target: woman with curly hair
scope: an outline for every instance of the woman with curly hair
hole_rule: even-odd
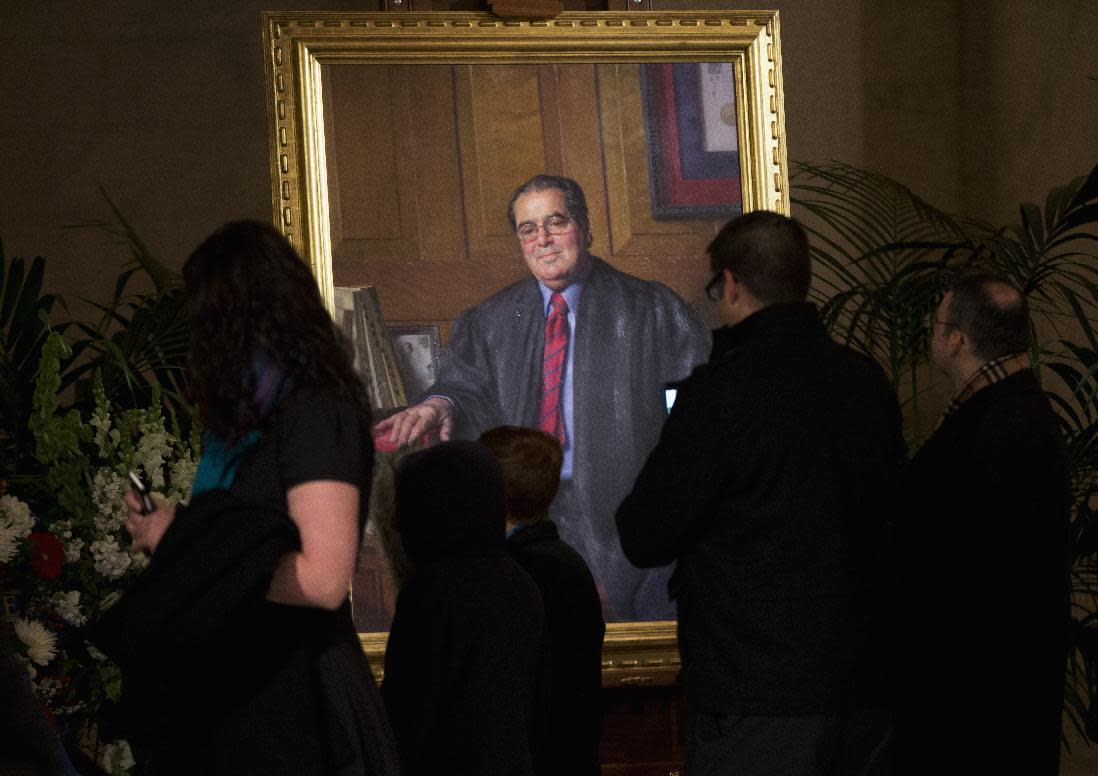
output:
[[[129,737],[145,773],[395,774],[395,750],[373,678],[351,622],[348,592],[367,511],[373,458],[366,390],[353,369],[350,349],[328,315],[309,270],[284,237],[268,224],[240,220],[223,226],[203,242],[184,264],[183,277],[190,336],[189,385],[204,427],[203,448],[189,505],[178,509],[161,502],[147,515],[136,497],[128,498],[133,545],[152,554],[150,567],[120,605],[114,653],[123,670]]]

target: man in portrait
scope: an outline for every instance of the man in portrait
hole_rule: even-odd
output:
[[[637,570],[623,557],[612,515],[657,439],[666,415],[663,400],[664,385],[685,378],[708,355],[711,335],[690,307],[668,287],[623,273],[589,252],[593,239],[584,193],[575,180],[540,174],[522,184],[511,198],[507,214],[530,275],[462,313],[453,325],[450,341],[442,354],[439,377],[424,400],[378,426],[397,445],[435,431],[442,438],[475,438],[486,429],[507,424],[538,428],[557,437],[564,449],[560,489],[550,513],[563,539],[583,555],[604,592],[609,620],[662,619],[673,616],[665,586],[668,573]]]
[[[954,280],[935,312],[931,336],[931,360],[949,377],[956,392],[935,432],[915,454],[905,478],[905,516],[896,533],[903,583],[899,605],[903,615],[904,672],[900,674],[897,762],[902,773],[957,772],[1058,774],[1069,617],[1068,532],[1071,497],[1065,445],[1057,418],[1031,367],[1029,310],[1024,294],[1003,278],[979,273]]]
[[[798,223],[777,213],[758,211],[733,219],[719,232],[708,248],[714,277],[708,288],[727,327],[715,331],[713,357],[683,382],[660,439],[616,515],[626,557],[645,568],[678,562],[670,583],[677,603],[685,698],[691,711],[686,750],[686,772],[696,776],[718,775],[860,773],[886,735],[888,719],[883,645],[874,623],[886,563],[885,548],[904,451],[898,402],[882,370],[872,360],[832,341],[806,296],[811,276],[807,236]]]

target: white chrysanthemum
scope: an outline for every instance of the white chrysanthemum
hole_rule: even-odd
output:
[[[27,648],[27,655],[32,662],[40,666],[46,666],[56,655],[56,635],[38,621],[16,618],[14,622],[14,629],[17,636]]]
[[[108,579],[116,579],[124,575],[133,562],[133,556],[127,551],[121,548],[116,537],[110,536],[94,541],[90,547],[96,571]]]
[[[0,497],[0,520],[9,525],[22,537],[29,535],[35,522],[29,506],[14,496],[6,494]]]
[[[28,505],[11,495],[0,496],[0,562],[9,562],[17,552],[20,542],[31,533],[34,523],[34,518]]]
[[[75,627],[83,626],[88,621],[80,606],[81,593],[77,591],[62,592],[58,591],[51,597],[51,602],[58,615],[67,623]]]
[[[17,552],[21,539],[15,535],[15,531],[6,530],[0,525],[0,563],[6,563],[10,562]]]

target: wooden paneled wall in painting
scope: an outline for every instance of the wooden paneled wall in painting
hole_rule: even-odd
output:
[[[324,68],[326,146],[334,281],[337,286],[375,285],[387,322],[441,323],[444,336],[457,313],[525,274],[519,248],[506,219],[506,205],[515,186],[542,170],[575,178],[587,193],[594,238],[593,252],[629,273],[662,281],[695,303],[709,275],[703,249],[723,219],[657,219],[652,216],[646,131],[638,64],[451,65],[387,65],[344,67],[334,63]]]

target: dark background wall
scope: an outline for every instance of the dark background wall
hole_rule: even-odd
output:
[[[0,9],[0,229],[7,255],[46,255],[49,287],[66,293],[79,313],[78,297],[105,298],[122,255],[101,233],[64,227],[109,215],[98,189],[102,185],[164,261],[176,267],[195,243],[222,221],[238,217],[270,218],[265,97],[259,16],[261,9],[369,10],[369,2],[242,0],[169,4],[129,0],[7,0]],[[794,0],[772,4],[780,9],[789,157],[795,160],[837,160],[872,167],[902,180],[936,205],[1003,222],[1021,199],[1041,200],[1049,187],[1086,172],[1098,159],[1098,4],[1088,0],[1054,0],[1041,4],[1019,0]],[[683,0],[682,8],[707,4]]]

